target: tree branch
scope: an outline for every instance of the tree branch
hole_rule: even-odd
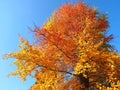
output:
[[[59,72],[63,73],[61,72],[68,74],[75,76],[79,76],[75,74],[67,71],[60,70],[56,70],[52,68],[42,65],[38,64],[36,64],[37,66],[42,67],[55,72]]]

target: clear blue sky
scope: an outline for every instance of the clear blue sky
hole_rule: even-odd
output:
[[[15,66],[10,66],[10,64],[12,61],[11,59],[7,61],[3,60],[2,61],[1,55],[13,51],[14,51],[19,48],[17,47],[19,43],[19,38],[18,34],[19,34],[24,37],[27,38],[32,41],[32,34],[29,33],[29,31],[28,27],[32,28],[32,29],[34,28],[33,21],[36,25],[40,25],[40,26],[44,23],[54,10],[64,3],[68,2],[68,1],[72,2],[73,1],[80,1],[78,0],[0,0],[0,90],[27,90],[34,82],[34,80],[29,77],[27,81],[23,83],[21,80],[16,77],[9,77],[8,79],[7,75],[9,72],[15,70]],[[115,47],[117,49],[120,51],[120,32],[119,28],[120,24],[120,0],[83,0],[88,4],[98,8],[98,10],[104,12],[108,12],[108,19],[110,23],[109,32],[109,33],[113,33],[115,37],[115,39],[111,42]]]

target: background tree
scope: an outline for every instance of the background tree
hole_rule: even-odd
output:
[[[54,12],[47,22],[41,27],[43,28],[37,27],[36,26],[34,30],[31,31],[35,33],[35,39],[36,43],[30,44],[29,41],[22,38],[20,38],[20,48],[17,52],[13,52],[5,55],[5,57],[9,58],[15,58],[17,59],[13,62],[17,67],[16,71],[12,72],[11,75],[16,75],[25,80],[28,75],[32,76],[36,80],[35,85],[31,86],[30,90],[102,90],[114,90],[112,89],[119,90],[120,88],[120,56],[109,43],[109,41],[113,38],[112,35],[107,36],[106,31],[108,27],[108,22],[106,18],[106,15],[99,12],[94,8],[91,7],[87,5],[82,2],[78,2],[73,4],[73,5],[69,3],[63,5],[55,11]]]

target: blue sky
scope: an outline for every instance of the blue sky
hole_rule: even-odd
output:
[[[30,27],[32,30],[34,27],[34,23],[41,26],[49,17],[54,10],[64,3],[68,2],[68,1],[72,2],[73,1],[80,1],[78,0],[0,0],[0,86],[0,90],[27,90],[34,82],[35,81],[31,78],[29,76],[27,81],[23,83],[19,78],[13,76],[8,78],[7,75],[10,72],[14,70],[15,70],[15,66],[10,66],[10,64],[12,61],[12,59],[8,60],[3,60],[1,57],[4,54],[9,52],[14,51],[18,49],[19,39],[17,38],[19,38],[18,34],[19,34],[24,37],[29,39],[31,41],[33,40],[32,35],[29,31],[28,27]],[[108,19],[110,23],[110,27],[108,28],[109,32],[110,33],[114,34],[115,39],[111,42],[115,47],[117,49],[120,51],[120,29],[119,31],[120,21],[120,0],[84,0],[86,3],[94,7],[97,7],[99,11],[108,13]]]

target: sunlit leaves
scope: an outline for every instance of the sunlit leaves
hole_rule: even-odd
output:
[[[4,56],[9,57],[16,58],[16,61],[12,62],[17,66],[17,70],[11,73],[13,75],[17,75],[24,80],[25,80],[28,75],[30,75],[34,78],[36,79],[36,83],[31,86],[30,90],[89,90],[119,90],[120,80],[120,56],[109,43],[109,41],[114,38],[113,37],[112,35],[108,36],[106,34],[106,30],[108,27],[108,22],[105,14],[102,14],[98,12],[96,8],[93,8],[81,2],[76,2],[78,3],[70,4],[70,3],[62,5],[61,7],[56,10],[48,20],[42,27],[43,28],[37,27],[32,31],[35,35],[35,39],[36,43],[34,44],[30,44],[29,41],[25,40],[21,37],[20,40],[21,44],[19,45],[20,49],[16,52],[10,53],[11,54],[7,54]]]

